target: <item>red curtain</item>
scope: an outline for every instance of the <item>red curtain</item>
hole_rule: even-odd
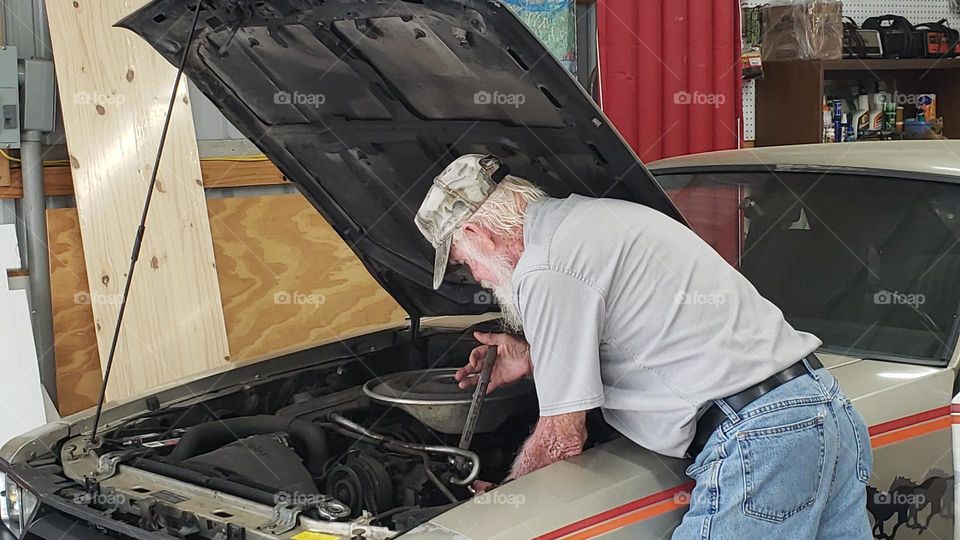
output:
[[[601,101],[603,110],[644,162],[672,156],[738,147],[741,85],[739,26],[739,3],[735,0],[598,0],[597,8]]]

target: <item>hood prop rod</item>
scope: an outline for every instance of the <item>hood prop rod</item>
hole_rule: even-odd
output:
[[[113,334],[93,423],[90,439],[90,444],[95,447],[98,443],[97,435],[110,374],[113,364],[133,276],[139,257],[145,232],[145,225],[157,180],[158,170],[164,147],[180,82],[193,38],[197,28],[200,12],[202,8],[199,0],[195,7],[195,11],[188,39],[184,46],[175,79],[172,92],[166,113],[157,151],[143,206],[140,220],[132,250],[129,267],[126,277],[121,301]]]

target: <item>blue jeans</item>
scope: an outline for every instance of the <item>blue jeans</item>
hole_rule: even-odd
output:
[[[687,512],[673,535],[673,540],[747,538],[806,539],[873,539],[866,509],[866,488],[873,462],[867,425],[840,389],[838,383],[826,369],[812,370],[808,373],[787,382],[735,413],[722,399],[716,402],[728,417],[712,435],[686,472],[696,483]]]

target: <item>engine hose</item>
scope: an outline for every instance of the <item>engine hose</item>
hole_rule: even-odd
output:
[[[276,497],[274,493],[226,479],[210,477],[198,472],[175,465],[161,462],[146,458],[135,460],[131,467],[141,469],[156,474],[170,477],[181,481],[219,491],[235,496],[250,500],[256,503],[275,507]]]
[[[363,427],[337,413],[330,413],[329,419],[343,427],[372,439],[399,447],[431,453],[438,453],[461,457],[471,461],[471,471],[465,478],[451,478],[451,482],[458,485],[469,485],[478,477],[480,466],[480,458],[475,452],[451,446],[416,444],[391,439]]]
[[[444,496],[452,503],[458,503],[459,501],[441,481],[431,469],[429,455],[425,452],[408,448],[402,448],[390,443],[384,443],[384,447],[388,449],[394,449],[399,452],[408,453],[420,457],[422,461],[426,475]]]
[[[289,434],[294,444],[303,450],[305,467],[316,477],[323,473],[323,466],[329,455],[326,434],[320,427],[313,423],[305,420],[266,415],[258,415],[225,419],[199,424],[187,429],[174,449],[168,456],[169,460],[175,462],[212,451],[230,442],[250,436],[280,432],[285,432]]]

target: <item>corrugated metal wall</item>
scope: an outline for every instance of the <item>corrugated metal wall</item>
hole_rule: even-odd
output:
[[[222,114],[205,95],[203,95],[190,81],[189,86],[189,93],[192,104],[191,108],[193,113],[195,129],[198,141],[217,140],[240,140],[245,138]]]
[[[645,162],[671,156],[738,147],[740,139],[739,123],[741,86],[740,71],[739,9],[737,0],[598,0],[597,14],[601,91],[601,104],[606,114]]]

